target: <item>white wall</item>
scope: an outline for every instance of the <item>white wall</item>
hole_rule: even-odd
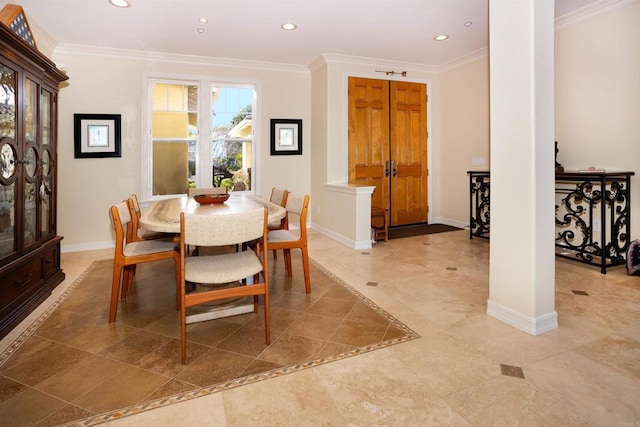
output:
[[[437,137],[439,149],[434,152],[432,159],[434,165],[433,172],[430,176],[434,185],[433,216],[435,221],[460,226],[469,224],[469,179],[467,174],[469,170],[490,170],[489,141],[489,70],[488,55],[484,54],[480,58],[442,73],[439,79],[440,86],[439,95],[436,101],[437,105],[439,122]],[[484,159],[484,165],[472,165],[473,158]]]
[[[632,179],[631,210],[631,240],[640,238],[640,4],[636,1],[624,7],[617,8],[581,23],[556,31],[555,38],[555,93],[556,137],[559,149],[558,160],[567,170],[593,165],[612,170],[616,169],[636,172]]]
[[[632,239],[640,238],[640,118],[640,18],[640,1],[626,1],[621,5],[569,23],[555,32],[555,138],[559,144],[558,160],[568,170],[592,165],[635,172],[636,176],[632,178],[631,211]],[[440,95],[435,102],[440,120],[437,139],[439,149],[432,154],[433,167],[432,183],[437,187],[434,191],[433,216],[445,222],[462,221],[468,225],[468,170],[489,170],[489,107],[488,56],[441,73],[439,77]],[[470,164],[473,157],[486,158],[486,166],[477,166]]]
[[[53,59],[70,73],[69,86],[60,91],[59,152],[60,182],[58,233],[64,237],[63,250],[78,250],[110,244],[112,239],[107,217],[107,207],[140,188],[140,121],[143,72],[153,71],[206,75],[224,79],[246,78],[261,82],[262,116],[258,137],[264,146],[257,159],[260,190],[266,194],[272,186],[286,187],[293,191],[311,193],[311,221],[324,227],[342,232],[344,214],[324,184],[346,181],[347,130],[346,76],[381,77],[373,71],[382,67],[399,70],[406,65],[374,60],[359,61],[329,55],[329,63],[312,70],[265,65],[201,58],[207,64],[191,64],[178,57],[160,60],[145,52],[143,59],[119,55],[103,56],[61,48],[54,50],[55,42],[48,39],[36,22],[29,21],[43,53],[55,52]],[[594,165],[640,172],[640,56],[640,2],[627,0],[619,7],[556,30],[555,79],[556,136],[560,150],[558,159],[567,169]],[[408,79],[429,82],[430,137],[430,217],[433,222],[468,223],[468,190],[467,169],[489,169],[488,56],[481,56],[440,73],[410,66]],[[114,113],[123,115],[123,157],[119,159],[73,159],[73,113]],[[269,156],[269,118],[303,118],[303,156]],[[632,238],[640,237],[640,179],[637,175],[632,182]],[[486,166],[473,166],[470,160],[475,157],[485,158]]]
[[[300,193],[310,193],[309,163],[311,158],[310,79],[307,68],[274,68],[269,64],[231,64],[225,60],[220,66],[212,59],[172,56],[155,57],[151,54],[116,51],[89,51],[77,47],[61,46],[55,52],[54,61],[65,66],[69,76],[68,86],[59,91],[59,158],[58,234],[64,236],[63,251],[70,251],[106,247],[112,244],[113,237],[108,218],[108,207],[122,200],[132,193],[141,193],[141,180],[142,98],[145,73],[164,73],[207,77],[217,81],[234,81],[245,80],[257,83],[259,96],[257,108],[260,121],[254,122],[257,151],[255,171],[257,193],[268,196],[273,185]],[[122,115],[122,158],[75,159],[73,147],[73,113],[105,113]],[[303,156],[270,156],[270,118],[294,118],[303,120]]]

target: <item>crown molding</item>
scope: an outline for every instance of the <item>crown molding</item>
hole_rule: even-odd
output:
[[[299,65],[248,60],[190,55],[143,51],[70,44],[59,44],[54,52],[58,54],[101,57],[118,59],[135,60],[149,62],[159,62],[195,65],[214,66],[234,68],[259,69],[270,71],[290,72],[306,74],[310,73],[308,67]]]
[[[388,68],[400,68],[409,71],[439,74],[485,57],[489,55],[488,47],[482,48],[439,66],[382,59],[330,53],[323,54],[306,66],[272,62],[165,53],[70,44],[58,44],[35,22],[38,44],[44,43],[42,51],[47,55],[62,54],[105,57],[120,59],[212,66],[235,68],[258,69],[270,71],[288,72],[306,74],[316,71],[328,65],[333,64],[365,66],[373,66]],[[616,9],[640,2],[640,0],[600,0],[555,19],[555,31],[559,31],[591,19]]]
[[[438,67],[437,72],[440,73],[448,71],[489,56],[489,51],[488,47],[484,47],[477,50],[455,59],[444,64],[440,67]]]
[[[555,20],[555,30],[558,31],[563,30],[572,26],[594,18],[598,16],[616,9],[640,2],[640,0],[599,0],[584,7],[576,10],[556,19]]]
[[[328,64],[323,55],[321,55],[311,62],[308,66],[309,69],[311,73],[313,73],[327,66]]]
[[[600,0],[556,19],[555,20],[555,31],[559,31],[580,23],[590,20],[616,9],[640,2],[640,0]],[[437,68],[437,73],[445,72],[490,55],[488,47],[484,47],[475,51],[453,60]]]
[[[369,66],[374,65],[384,68],[401,68],[404,70],[418,72],[416,71],[437,74],[447,71],[488,56],[488,48],[484,47],[475,51],[453,60],[441,66],[435,66],[422,64],[372,58],[351,56],[339,54],[324,54],[319,57],[309,65],[309,69],[313,72],[321,68],[326,65],[332,64]]]
[[[426,64],[413,63],[375,58],[363,57],[329,53],[321,54],[321,57],[326,64],[358,65],[369,66],[374,65],[378,67],[389,68],[401,68],[408,71],[435,73],[437,72],[437,68]],[[317,67],[319,59],[318,59],[311,64]]]

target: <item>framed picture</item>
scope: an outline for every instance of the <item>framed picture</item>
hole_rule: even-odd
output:
[[[75,158],[92,158],[115,157],[121,157],[121,116],[113,114],[74,114],[74,150]]]
[[[298,155],[302,154],[302,119],[271,119],[271,155]]]

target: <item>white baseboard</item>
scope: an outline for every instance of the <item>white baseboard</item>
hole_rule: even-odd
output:
[[[365,240],[361,241],[355,241],[316,224],[309,224],[311,228],[330,238],[339,242],[350,248],[357,250],[372,249],[372,243],[369,237]],[[61,245],[61,253],[65,253],[86,251],[103,249],[114,248],[114,241],[98,242],[93,242],[78,244],[64,244],[64,239]],[[469,225],[463,222],[440,217],[431,219],[430,224],[444,224],[464,229],[468,229]]]
[[[322,234],[334,240],[339,242],[352,249],[357,250],[371,249],[373,245],[369,237],[367,240],[362,241],[358,241],[352,240],[316,224],[312,225],[313,230],[317,231]]]
[[[512,326],[525,332],[535,336],[558,328],[557,317],[557,312],[555,311],[533,318],[524,315],[508,307],[496,303],[488,299],[487,308],[487,314]]]

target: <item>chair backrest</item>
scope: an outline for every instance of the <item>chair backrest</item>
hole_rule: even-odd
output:
[[[272,190],[269,201],[280,206],[285,207],[289,192],[287,190],[283,190],[273,187]],[[280,224],[279,229],[288,229],[288,215],[285,215],[281,220]]]
[[[275,187],[273,187],[270,197],[269,201],[284,207],[286,206],[286,202],[289,192],[286,190],[279,189]]]
[[[267,213],[267,208],[260,207],[247,212],[214,215],[200,214],[189,214],[181,213],[181,232],[184,244],[196,246],[225,246],[254,240],[263,237],[265,232]]]
[[[227,192],[227,188],[225,187],[202,187],[198,188],[189,188],[187,189],[187,193],[189,197],[192,197],[196,195],[211,194],[226,194]]]
[[[138,197],[137,196],[134,192],[130,197],[130,198],[132,201],[132,205],[133,209],[139,219],[141,212],[141,210]]]
[[[300,220],[300,235],[301,239],[306,238],[306,223],[308,210],[309,200],[309,195],[302,196],[291,193],[289,193],[287,197],[286,207],[287,214],[291,213],[299,216]]]
[[[125,201],[127,205],[131,222],[127,227],[127,241],[133,241],[137,240],[137,235],[139,227],[139,221],[141,214],[140,205],[138,200],[137,195],[133,194]]]
[[[124,247],[127,241],[127,235],[126,231],[131,222],[131,218],[129,208],[127,202],[122,202],[111,207],[109,213],[112,227],[115,231],[116,235],[116,239],[115,241],[116,247],[115,249],[117,253],[123,253]]]

